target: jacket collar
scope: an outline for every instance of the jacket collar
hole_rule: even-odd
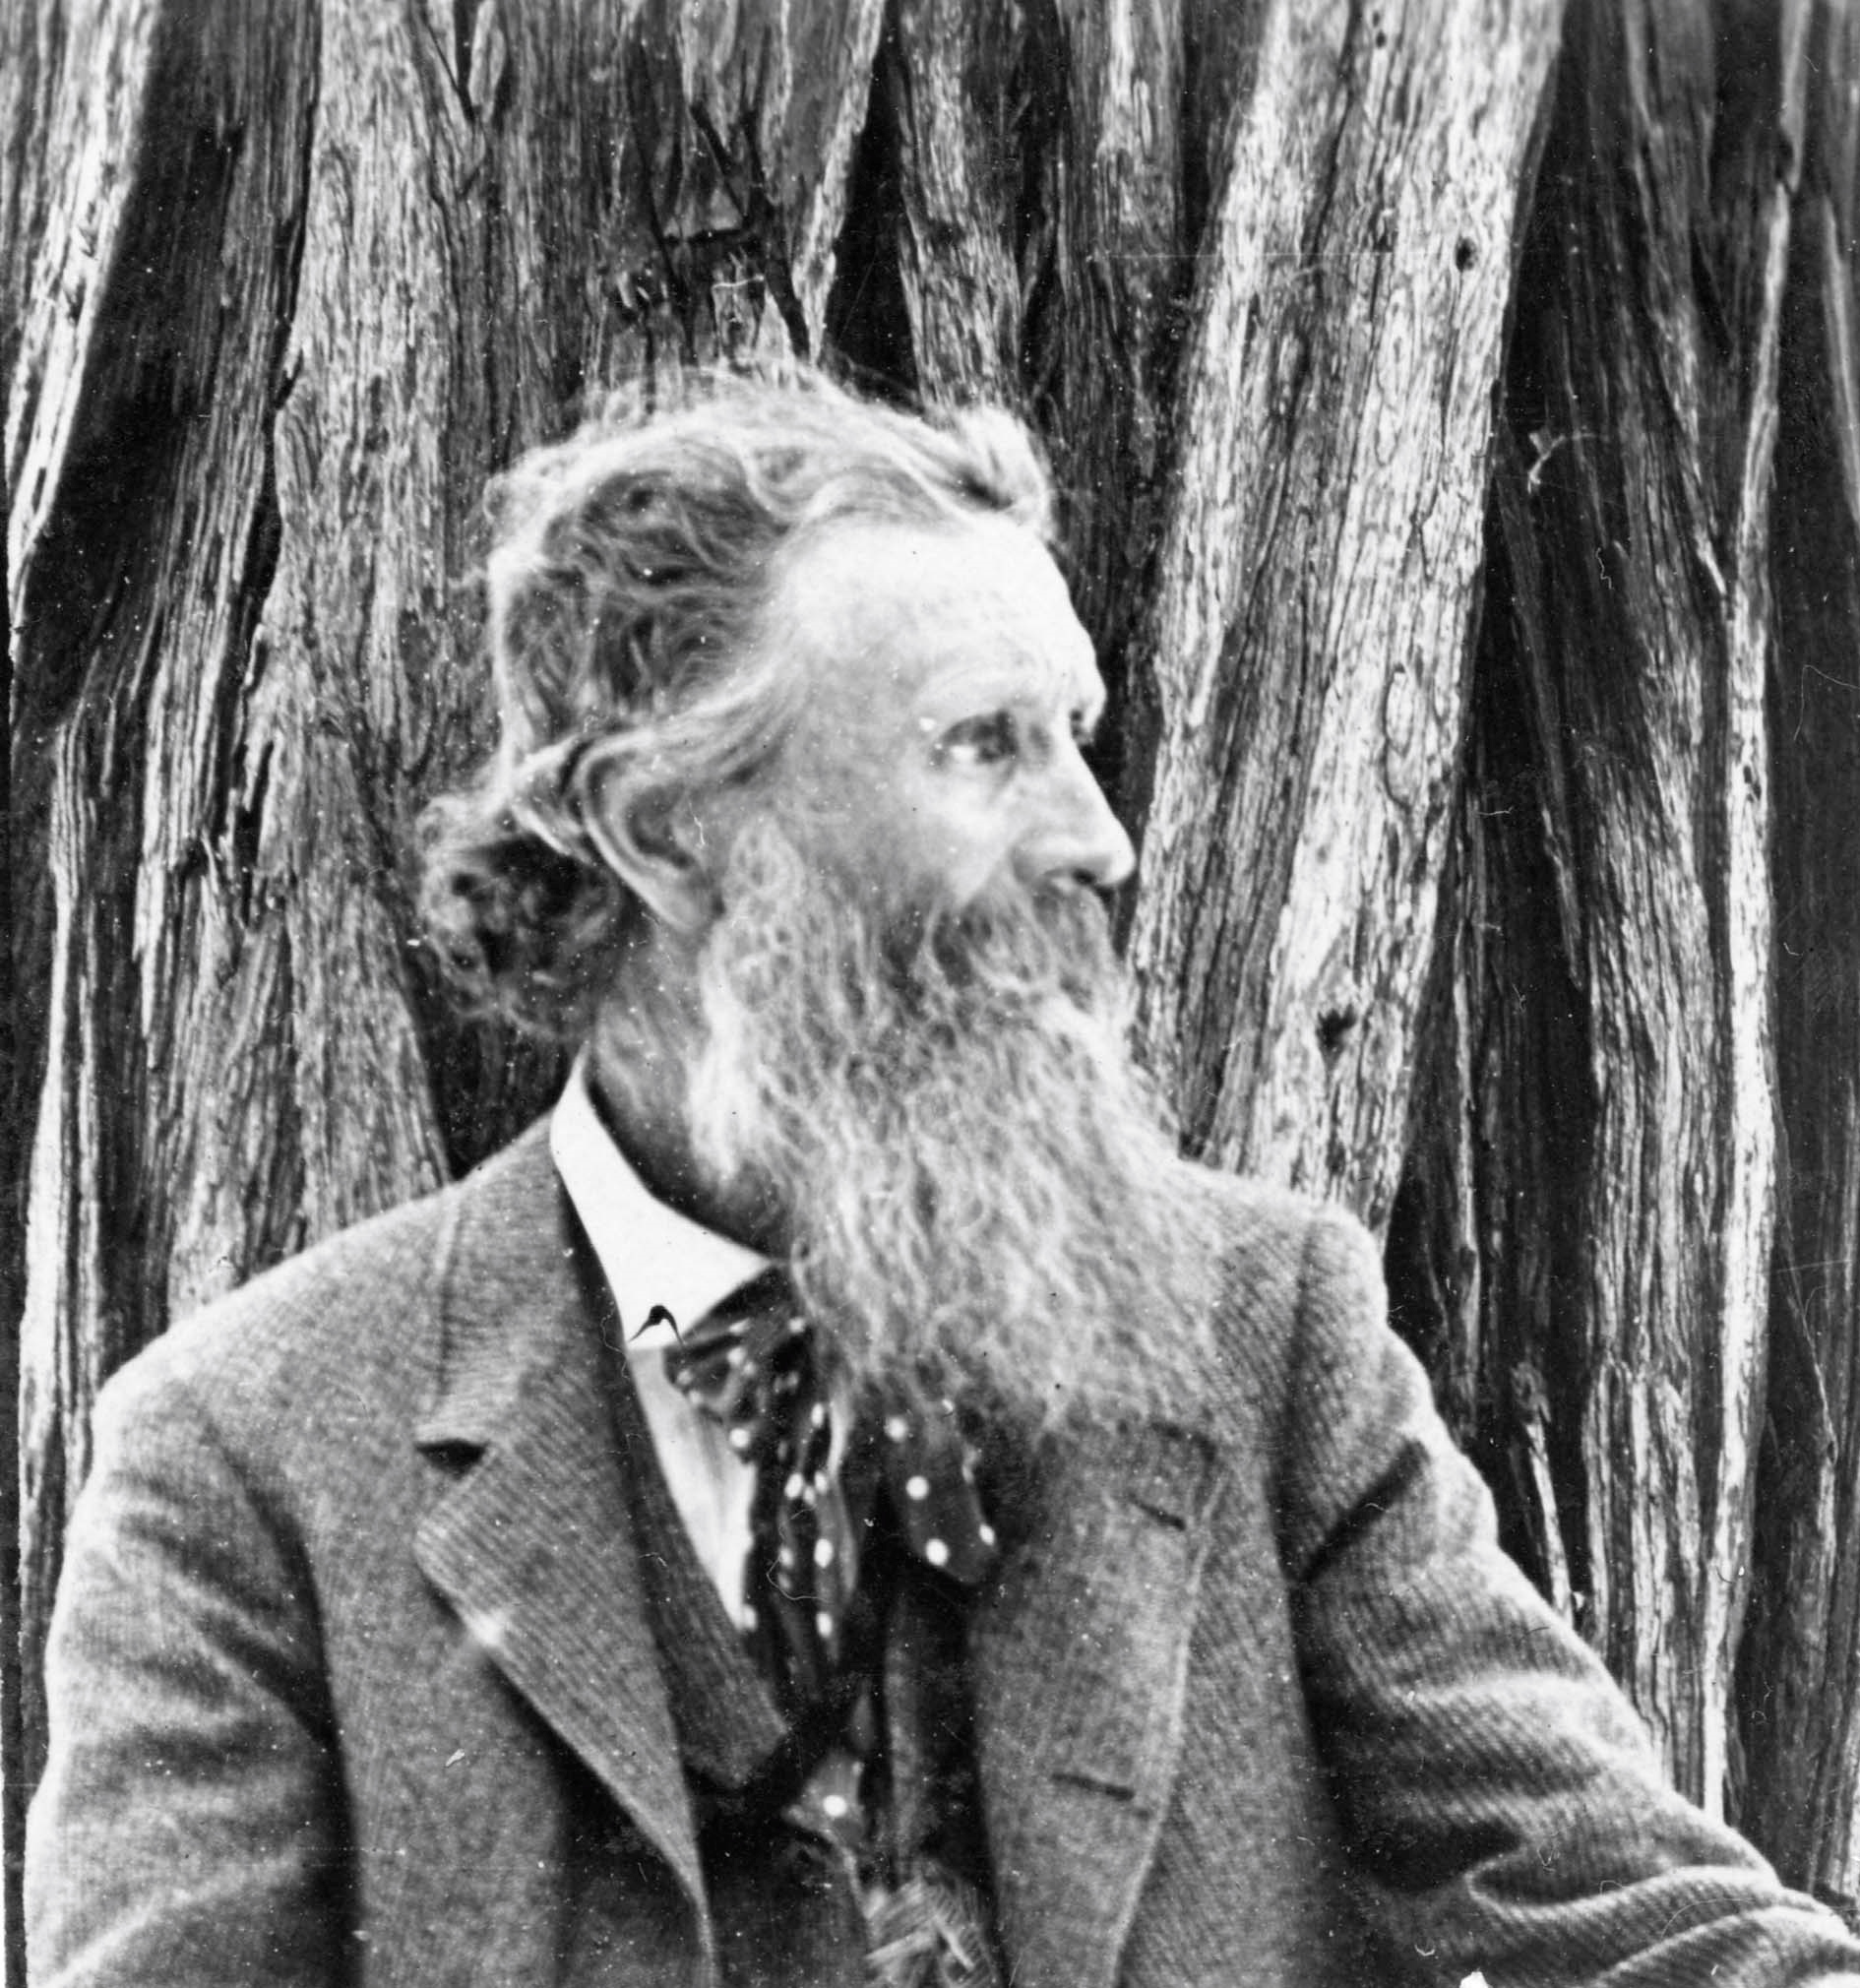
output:
[[[689,1895],[714,1966],[692,1815],[662,1665],[644,1601],[636,1535],[601,1369],[612,1314],[548,1157],[546,1126],[538,1126],[458,1190],[442,1311],[447,1330],[438,1391],[416,1440],[457,1480],[419,1527],[415,1557],[516,1688],[596,1774],[670,1865]],[[980,1772],[1002,1930],[1021,1988],[1110,1988],[1153,1855],[1182,1749],[1192,1630],[1206,1552],[1226,1472],[1212,1441],[1196,1430],[1149,1426],[1049,1443],[1022,1483],[1002,1573],[977,1606],[969,1643]]]
[[[659,1657],[643,1602],[634,1528],[608,1402],[599,1287],[549,1159],[545,1125],[539,1125],[456,1190],[440,1304],[444,1337],[436,1395],[414,1440],[454,1480],[417,1528],[414,1558],[514,1687],[594,1772],[668,1863],[691,1898],[708,1953],[711,1940],[693,1821]]]

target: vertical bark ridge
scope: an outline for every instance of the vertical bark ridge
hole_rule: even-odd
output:
[[[1191,109],[1185,57],[1186,8],[1119,0],[1105,7],[1054,0],[1037,11],[1026,62],[1043,85],[1034,94],[1025,166],[1029,210],[1021,251],[1025,291],[1024,362],[1030,406],[1052,452],[1075,598],[1099,644],[1109,696],[1098,769],[1134,828],[1142,828],[1155,723],[1153,684],[1135,640],[1137,607],[1147,590],[1160,539],[1162,498],[1176,460],[1172,418],[1179,344],[1194,259],[1183,231],[1184,117]]]
[[[915,383],[927,401],[1022,405],[1023,284],[1016,257],[1016,168],[1020,147],[1014,126],[1016,70],[1025,51],[1017,17],[1008,8],[967,6],[961,0],[899,0],[880,58],[884,72],[883,99],[895,125],[899,175],[897,257],[909,323]]]
[[[853,155],[866,116],[867,94],[884,17],[884,0],[828,0],[805,8],[775,4],[775,0],[696,0],[675,10],[675,32],[683,52],[682,82],[694,125],[716,169],[715,192],[763,243],[762,266],[795,345],[806,352],[821,349]]]
[[[1856,197],[1860,195],[1860,13],[1849,3],[1816,9],[1809,123],[1782,340],[1772,568],[1778,620],[1768,701],[1776,817],[1773,867],[1779,1091],[1787,1142],[1772,1286],[1767,1426],[1758,1470],[1757,1579],[1740,1685],[1740,1728],[1749,1770],[1743,1817],[1788,1879],[1855,1912],[1860,1902],[1860,1842],[1854,1805],[1860,1785],[1860,1564],[1850,1547],[1860,1516],[1860,1371],[1854,1358],[1860,1303],[1860,915],[1853,888],[1860,862],[1860,690],[1852,660],[1860,603],[1860,337],[1856,336]]]
[[[1169,511],[1147,648],[1162,693],[1162,726],[1131,951],[1141,978],[1141,1021],[1197,1148],[1214,1160],[1348,1196],[1375,1222],[1387,1220],[1405,1136],[1409,1072],[1453,794],[1480,544],[1482,480],[1517,199],[1558,24],[1549,4],[1497,25],[1474,9],[1281,7],[1264,24],[1254,89],[1237,120],[1182,386],[1179,496]]]
[[[1388,1256],[1395,1321],[1427,1361],[1445,1411],[1494,1487],[1505,1542],[1569,1619],[1589,1584],[1581,1505],[1565,1489],[1581,1481],[1581,1451],[1564,1404],[1578,1398],[1581,1370],[1554,1327],[1574,1276],[1581,1230],[1571,1187],[1582,1171],[1582,1126],[1546,1102],[1578,1093],[1592,1058],[1579,981],[1574,827],[1557,758],[1545,578],[1530,526],[1527,466],[1503,423],[1496,437],[1486,528],[1487,570],[1468,718],[1467,761],[1444,888],[1456,913],[1444,923],[1423,1021],[1407,1167],[1390,1229]]]
[[[23,1643],[32,1680],[66,1510],[87,1469],[90,1405],[108,1371],[165,1322],[166,1151],[148,1114],[166,1038],[150,1028],[173,956],[163,947],[138,960],[144,859],[154,890],[198,857],[161,803],[169,776],[187,793],[186,752],[164,726],[157,684],[164,643],[226,608],[253,492],[241,479],[207,487],[209,464],[243,466],[229,440],[269,403],[270,315],[266,273],[276,159],[247,122],[278,79],[243,69],[237,35],[197,40],[167,20],[136,9],[89,16],[69,47],[64,132],[79,134],[33,283],[41,304],[26,329],[9,407],[16,627],[15,834],[38,884],[40,909],[22,919],[29,1013],[49,1019],[22,1047],[22,1084],[36,1087],[22,1353]],[[29,1771],[42,1746],[34,1690],[26,1708]],[[194,726],[211,734],[218,708],[211,695],[189,712]]]
[[[0,383],[12,379],[30,297],[31,269],[43,242],[53,191],[49,155],[58,120],[59,95],[68,27],[63,5],[9,8],[0,19]]]

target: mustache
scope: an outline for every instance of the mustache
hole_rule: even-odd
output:
[[[998,895],[959,906],[927,901],[903,905],[868,921],[851,912],[840,930],[839,979],[849,1020],[866,1025],[879,1021],[898,1026],[1021,1025],[1068,1006],[1107,1019],[1118,1006],[1124,976],[1112,943],[1109,906],[1094,891],[1083,886],[1042,885],[1012,896]]]
[[[1011,993],[1020,981],[1029,993],[1053,985],[1085,993],[1095,987],[1113,963],[1108,906],[1096,893],[1085,887],[1042,884],[1016,896],[981,898],[962,907],[925,906],[902,919],[892,948],[899,964],[913,979],[935,974],[958,984],[986,978],[999,990]]]

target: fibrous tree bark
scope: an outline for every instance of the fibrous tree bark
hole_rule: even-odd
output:
[[[1181,385],[1181,448],[1146,640],[1162,713],[1131,955],[1144,990],[1143,1022],[1193,1147],[1216,1160],[1349,1197],[1373,1222],[1386,1220],[1402,1158],[1410,1068],[1454,787],[1481,548],[1483,474],[1518,208],[1558,23],[1554,5],[1515,9],[1501,35],[1480,7],[1319,8],[1286,3],[1264,11],[1253,88],[1233,132]]]
[[[1025,353],[1029,395],[1053,449],[1075,594],[1118,687],[1119,755],[1127,761],[1142,742],[1128,736],[1148,686],[1137,673],[1131,641],[1155,548],[1162,491],[1173,465],[1171,388],[1185,295],[1184,147],[1191,140],[1184,44],[1202,9],[1059,0],[1042,42],[1029,51],[1053,97],[1029,203],[1036,218],[1023,250],[1030,305]]]
[[[1019,187],[1012,182],[1016,75],[1026,49],[1023,25],[1005,10],[973,8],[955,0],[903,0],[893,11],[880,61],[871,137],[891,160],[895,252],[911,384],[929,399],[958,404],[974,401],[1013,404],[1019,401],[1023,310],[1016,234]]]
[[[44,1071],[32,1140],[22,1396],[28,1634],[55,1572],[59,1524],[86,1467],[89,1406],[104,1375],[139,1344],[169,1281],[167,1177],[145,1164],[145,1135],[182,1072],[156,1055],[127,1055],[129,1043],[187,1015],[171,979],[188,933],[165,913],[199,882],[197,768],[216,753],[223,700],[192,673],[204,647],[234,643],[251,623],[253,564],[265,560],[263,437],[280,273],[270,238],[292,225],[303,143],[284,126],[272,144],[245,141],[252,103],[274,97],[304,50],[284,21],[259,21],[250,63],[223,41],[194,47],[150,8],[71,20],[57,91],[44,245],[33,270],[9,413],[13,582],[21,658],[14,685],[15,833],[30,883],[15,925],[25,998],[24,1068]],[[257,1210],[289,1218],[239,1138],[228,1143],[226,1176]],[[181,144],[163,144],[140,109],[146,92],[172,106]],[[219,1101],[203,1087],[188,1108],[211,1112]]]
[[[21,1118],[22,1083],[18,1036],[19,1006],[11,933],[18,896],[12,829],[12,655],[9,571],[5,535],[0,533],[0,916],[10,940],[0,954],[0,1430],[15,1431],[14,1393],[20,1368],[19,1321],[24,1289],[24,1166],[14,1130]],[[40,40],[55,28],[22,9],[0,19],[0,383],[12,377],[20,304],[14,243],[38,231],[41,158],[27,137],[45,122],[30,110],[50,62]],[[19,1892],[23,1863],[18,1796],[25,1777],[23,1711],[27,1682],[21,1619],[19,1476],[11,1462],[15,1450],[0,1436],[0,1983],[24,1981],[24,1932],[10,1906]],[[0,514],[11,510],[4,461],[0,458]]]
[[[1464,1211],[1452,1249],[1479,1266],[1457,1295],[1475,1316],[1451,1336],[1487,1353],[1469,1390],[1506,1433],[1523,1535],[1653,1726],[1681,1786],[1711,1807],[1724,1796],[1732,1668],[1749,1576],[1752,1450],[1761,1400],[1774,1163],[1764,684],[1768,660],[1768,510],[1774,385],[1793,174],[1799,157],[1807,9],[1755,10],[1719,26],[1689,4],[1580,10],[1565,46],[1559,99],[1524,261],[1507,389],[1509,433],[1493,480],[1493,582],[1460,862],[1467,889],[1435,1051],[1457,1065],[1460,1116],[1434,1134],[1470,1143],[1435,1179]]]
[[[1850,3],[1821,6],[1813,23],[1802,188],[1794,216],[1779,396],[1772,569],[1777,610],[1768,718],[1774,780],[1773,891],[1780,1115],[1785,1134],[1768,1356],[1768,1418],[1757,1479],[1757,1593],[1740,1676],[1741,1733],[1750,1775],[1742,1817],[1794,1878],[1853,1911],[1860,1895],[1860,1566],[1851,1550],[1860,1481],[1860,686],[1854,633],[1860,625],[1860,15]]]

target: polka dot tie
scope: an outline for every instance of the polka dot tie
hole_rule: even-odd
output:
[[[666,1354],[667,1374],[689,1400],[724,1425],[730,1447],[755,1468],[750,1554],[745,1576],[743,1633],[790,1716],[821,1700],[840,1658],[846,1608],[856,1576],[858,1536],[878,1496],[888,1501],[905,1548],[944,1576],[966,1586],[979,1583],[994,1565],[998,1545],[975,1489],[973,1467],[948,1400],[917,1408],[899,1395],[882,1401],[875,1421],[853,1432],[837,1483],[834,1472],[835,1411],[813,1329],[797,1308],[786,1274],[773,1270],[753,1281],[680,1338]]]

